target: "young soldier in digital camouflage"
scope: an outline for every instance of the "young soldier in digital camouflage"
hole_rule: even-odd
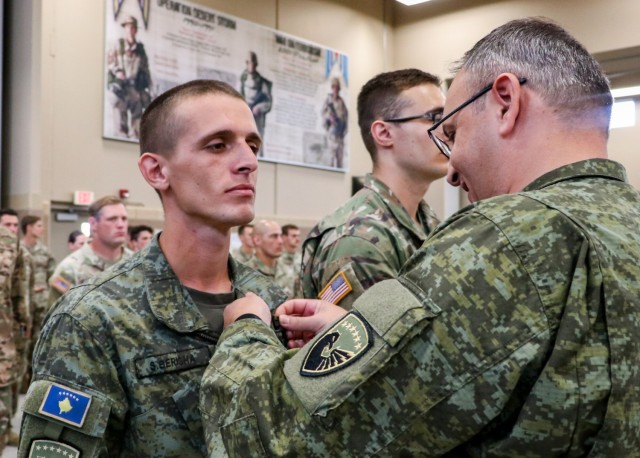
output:
[[[364,187],[348,201],[317,224],[310,232],[303,246],[303,262],[295,297],[320,298],[349,309],[353,303],[364,291],[382,280],[396,277],[401,267],[420,246],[439,221],[423,198],[431,183],[446,174],[447,159],[423,134],[441,115],[444,101],[439,78],[414,68],[379,74],[364,85],[358,97],[358,119],[363,140],[372,158],[374,171],[365,177]]]
[[[293,297],[294,286],[298,280],[301,267],[302,256],[300,249],[300,231],[299,227],[293,224],[284,224],[282,228],[283,251],[281,256],[278,261],[282,268],[283,274],[283,281],[286,282],[286,288],[290,293],[290,297]]]
[[[261,142],[251,111],[238,92],[222,82],[198,80],[173,88],[155,99],[145,112],[141,125],[139,169],[147,182],[159,193],[165,213],[164,229],[148,246],[84,284],[68,291],[47,320],[35,350],[33,365],[34,377],[25,402],[19,457],[27,457],[54,447],[73,457],[194,457],[206,455],[198,398],[201,377],[223,329],[222,311],[226,304],[251,292],[258,294],[273,308],[287,297],[266,278],[228,257],[231,228],[253,220],[258,152]]]
[[[202,381],[201,408],[212,457],[223,442],[230,456],[241,456],[244,450],[263,450],[266,456],[427,456],[540,457],[558,456],[637,457],[640,444],[640,195],[626,180],[623,166],[607,159],[607,138],[612,99],[605,75],[586,49],[558,25],[543,19],[519,19],[494,30],[466,53],[448,93],[442,124],[432,127],[443,153],[450,154],[449,182],[466,190],[474,204],[459,211],[436,230],[395,279],[383,281],[364,292],[348,313],[336,305],[314,300],[291,300],[278,309],[280,324],[289,330],[292,347],[302,332],[319,333],[297,353],[280,349],[268,326],[268,309],[255,298],[242,299],[224,310],[227,322],[247,312],[264,318],[228,325]]]

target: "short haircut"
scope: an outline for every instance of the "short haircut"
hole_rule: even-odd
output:
[[[93,202],[90,206],[88,210],[89,216],[94,218],[99,219],[99,215],[101,210],[106,206],[112,205],[123,204],[123,202],[120,198],[113,196],[105,196]]]
[[[287,225],[283,225],[281,229],[283,235],[288,236],[289,231],[292,230],[299,230],[299,227],[293,224],[285,224]]]
[[[71,232],[68,237],[68,243],[72,243],[71,244],[75,243],[79,235],[84,235],[85,234],[81,231],[79,230],[75,230]]]
[[[34,224],[42,219],[40,216],[31,215],[27,215],[22,218],[21,223],[21,227],[22,233],[26,235],[27,227]]]
[[[613,100],[607,78],[599,64],[580,43],[565,30],[554,22],[545,18],[525,18],[511,21],[495,29],[475,44],[453,67],[454,73],[463,70],[469,82],[469,95],[491,82],[502,73],[508,72],[527,79],[527,85],[537,92],[549,106],[565,114],[569,122],[582,124],[581,120],[596,120],[597,125],[607,137]],[[475,111],[483,110],[484,102],[480,99],[474,106]]]
[[[239,226],[237,231],[238,233],[238,235],[243,235],[244,232],[246,228],[251,228],[255,227],[251,224],[247,224],[245,225],[241,225]]]
[[[152,235],[154,232],[153,228],[147,225],[137,225],[130,228],[129,233],[131,240],[137,241],[140,234],[140,233],[145,232],[150,232]]]
[[[410,102],[400,97],[401,93],[414,87],[430,84],[440,87],[441,83],[440,79],[436,76],[414,68],[381,73],[370,80],[364,85],[359,94],[357,103],[359,128],[365,146],[375,164],[376,156],[376,145],[371,132],[371,124],[377,120],[393,118],[399,116],[400,112]]]
[[[0,218],[2,218],[2,216],[9,215],[18,217],[18,214],[14,209],[10,208],[4,208],[0,209]]]
[[[195,80],[175,87],[163,93],[152,101],[145,111],[141,119],[139,140],[140,146],[140,154],[147,152],[152,152],[166,156],[171,155],[176,145],[176,141],[180,138],[185,127],[185,122],[175,114],[175,107],[182,101],[191,97],[213,94],[224,94],[244,101],[242,95],[227,83],[215,80]]]

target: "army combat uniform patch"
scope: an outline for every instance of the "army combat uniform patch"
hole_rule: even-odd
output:
[[[73,285],[73,284],[61,276],[56,277],[50,281],[50,285],[58,291],[63,294],[67,292]]]
[[[60,442],[48,440],[33,440],[28,457],[31,458],[80,458],[80,452],[76,449],[66,444]]]
[[[345,272],[340,272],[334,276],[319,294],[318,298],[336,305],[340,302],[340,300],[352,291],[352,287],[346,277]]]
[[[91,403],[92,396],[55,383],[50,386],[38,411],[41,414],[78,427],[82,427]]]
[[[337,323],[325,332],[323,336],[316,341],[307,354],[300,372],[302,376],[312,377],[326,375],[346,367],[361,357],[372,346],[372,337],[369,326],[357,313],[351,311]]]

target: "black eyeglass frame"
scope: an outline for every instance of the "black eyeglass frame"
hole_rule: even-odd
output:
[[[434,123],[438,123],[443,113],[443,109],[437,109],[435,110],[431,110],[428,112],[418,115],[409,116],[405,117],[388,119],[383,119],[384,122],[402,123],[414,120],[421,119],[426,119]]]
[[[450,159],[451,154],[451,150],[449,146],[446,142],[435,135],[434,132],[437,129],[447,120],[467,106],[474,102],[492,89],[494,83],[492,83],[483,88],[449,113],[438,121],[427,131],[430,138],[435,144],[443,155]],[[518,80],[521,85],[525,84],[527,81],[527,77],[520,77]]]

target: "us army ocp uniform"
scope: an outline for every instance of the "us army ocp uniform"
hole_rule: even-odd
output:
[[[632,457],[640,451],[640,232],[640,194],[626,182],[623,166],[600,158],[568,165],[539,177],[522,192],[483,200],[458,212],[437,229],[403,269],[398,278],[375,284],[354,303],[353,310],[297,352],[282,350],[264,322],[253,319],[232,324],[225,331],[202,381],[201,410],[207,413],[206,431],[212,457],[221,441],[231,457],[245,456],[246,450],[260,451],[266,456],[420,456],[550,457],[554,456]]]
[[[26,398],[19,456],[26,457],[34,447],[43,446],[38,439],[64,444],[79,451],[83,458],[102,456],[192,457],[206,455],[201,419],[197,406],[201,377],[214,349],[219,335],[212,331],[191,297],[175,275],[163,254],[155,237],[148,247],[85,284],[71,289],[59,303],[46,322],[35,350],[33,364],[34,378]],[[255,292],[273,308],[285,299],[284,293],[267,279],[247,267],[230,260],[230,275],[236,296],[241,297],[248,291]]]
[[[418,208],[418,225],[411,217],[394,194],[383,182],[368,173],[361,190],[332,214],[326,217],[314,227],[304,242],[302,252],[303,259],[298,288],[294,297],[321,298],[349,310],[353,303],[363,292],[374,284],[385,279],[396,277],[400,269],[409,258],[422,244],[428,235],[440,221],[423,200]]]

